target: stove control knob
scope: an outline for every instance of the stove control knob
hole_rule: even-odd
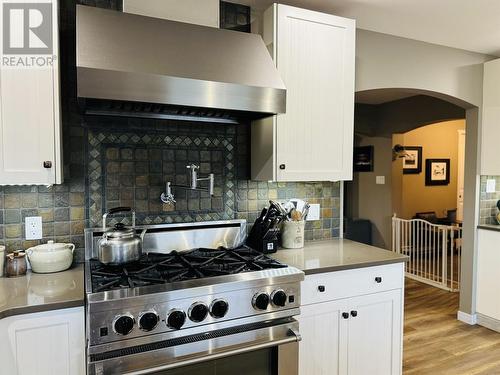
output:
[[[272,304],[275,306],[280,307],[284,307],[286,303],[287,297],[286,293],[283,290],[279,289],[280,290],[275,290],[271,295]]]
[[[120,315],[115,317],[113,321],[113,330],[116,334],[121,335],[126,335],[130,333],[134,327],[135,323],[135,319],[134,318],[131,314],[127,313],[127,314]]]
[[[210,315],[215,318],[220,318],[224,317],[227,313],[229,308],[228,302],[222,299],[216,299],[211,303],[210,308]]]
[[[258,293],[254,295],[252,302],[253,307],[258,310],[266,310],[268,307],[270,301],[269,296],[268,294],[264,293]]]
[[[186,315],[182,310],[174,309],[168,313],[167,318],[167,326],[174,329],[180,329],[184,324],[186,319]]]
[[[200,322],[204,320],[207,316],[209,311],[208,307],[203,303],[201,302],[194,302],[190,307],[188,313],[189,318],[194,322]]]
[[[140,329],[147,332],[153,330],[157,325],[159,321],[159,315],[153,310],[148,310],[150,311],[143,312],[140,314],[138,320]]]

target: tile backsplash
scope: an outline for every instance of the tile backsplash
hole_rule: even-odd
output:
[[[497,201],[500,200],[500,176],[481,176],[480,185],[480,211],[479,224],[498,224],[496,220],[496,216],[498,212],[497,205]],[[496,191],[492,193],[486,193],[486,181],[491,179],[496,180]]]
[[[75,38],[75,1],[63,1],[61,5],[61,85],[65,183],[53,186],[0,186],[0,244],[5,244],[10,251],[36,245],[41,241],[25,241],[24,236],[24,217],[29,216],[42,216],[44,242],[50,239],[62,242],[73,242],[78,249],[77,259],[82,259],[84,242],[83,228],[101,225],[102,214],[108,209],[120,205],[132,206],[136,210],[139,224],[151,224],[244,218],[251,224],[270,199],[302,198],[321,205],[321,220],[307,222],[305,234],[307,240],[335,237],[339,235],[340,184],[335,182],[295,183],[258,182],[249,180],[249,124],[227,125],[161,120],[83,116],[76,101]],[[205,193],[173,189],[177,202],[174,207],[162,204],[159,198],[167,180],[177,184],[186,184],[188,177],[186,165],[191,163],[200,164],[200,175],[215,173],[215,189],[213,198]],[[97,1],[97,6],[120,9],[120,1]],[[88,5],[96,5],[88,1],[81,1]]]

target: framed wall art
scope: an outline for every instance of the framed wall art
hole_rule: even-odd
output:
[[[403,174],[420,174],[422,171],[422,147],[416,146],[405,146],[404,150],[406,155],[403,160]]]
[[[353,164],[354,172],[372,172],[374,168],[374,146],[364,146],[360,147],[355,147],[354,150]]]
[[[431,186],[448,185],[450,182],[450,159],[426,159],[426,165],[425,186]]]

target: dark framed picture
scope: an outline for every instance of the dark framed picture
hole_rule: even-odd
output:
[[[422,171],[422,147],[418,146],[405,146],[404,150],[406,154],[403,160],[403,174],[420,174]]]
[[[425,185],[428,186],[449,185],[450,181],[450,159],[426,159],[426,172]]]
[[[361,147],[355,147],[354,150],[353,164],[354,172],[372,172],[374,167],[374,158],[373,160],[374,152],[374,146],[363,146]]]

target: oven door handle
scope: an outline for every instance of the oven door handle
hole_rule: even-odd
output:
[[[273,347],[279,347],[280,352],[290,344],[297,344],[301,339],[298,329],[298,322],[294,320],[288,323],[229,335],[180,345],[158,350],[149,351],[107,359],[90,363],[88,370],[89,375],[114,374],[122,374],[133,375],[148,374],[179,367],[193,365],[198,363]]]

